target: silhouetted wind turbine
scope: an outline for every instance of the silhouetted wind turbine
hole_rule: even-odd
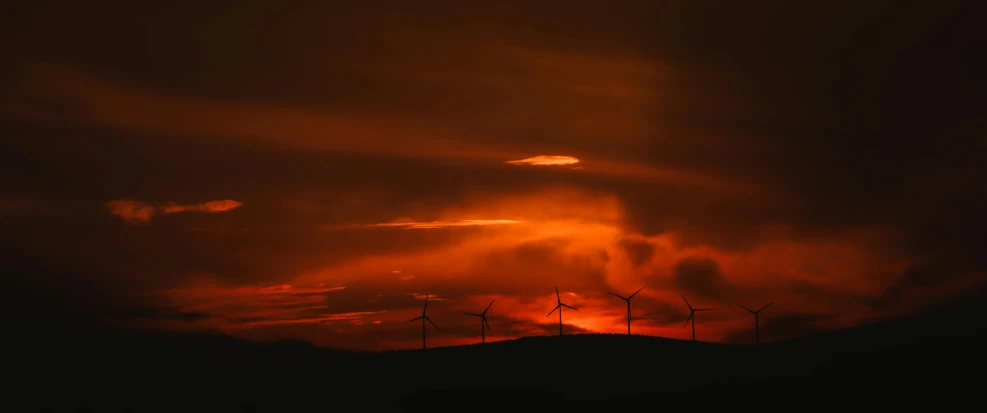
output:
[[[425,323],[426,321],[434,326],[437,330],[441,330],[435,324],[426,314],[427,306],[429,295],[426,295],[426,297],[423,309],[422,315],[406,322],[407,323],[421,319],[422,321],[422,339],[423,349],[427,348],[426,347],[426,327]]]
[[[557,306],[549,313],[545,316],[548,317],[557,310],[559,311],[559,320],[560,336],[564,335],[563,334],[562,325],[563,327],[562,316],[562,309],[563,307],[578,311],[578,309],[570,306],[561,302],[559,293],[558,288],[556,285],[557,301]]]
[[[758,310],[752,310],[739,304],[736,304],[740,307],[746,310],[755,316],[755,334],[756,344],[759,344],[759,313],[773,304],[773,302],[766,305]]]
[[[690,310],[690,314],[688,319],[686,321],[684,326],[688,326],[691,319],[692,325],[692,341],[696,341],[695,336],[695,312],[700,311],[708,311],[713,309],[711,308],[699,308],[693,309],[683,294],[682,297],[685,302]]]
[[[631,307],[630,300],[641,291],[646,287],[642,287],[634,293],[627,297],[624,297],[612,292],[608,292],[612,295],[625,301],[627,305],[627,334],[630,335],[631,333]]]
[[[478,314],[476,313],[464,313],[468,315],[480,317],[481,321],[481,343],[485,343],[485,331],[488,330],[492,331],[487,320],[486,315],[487,311],[489,310],[492,305],[494,301],[491,301],[487,308],[482,312]]]

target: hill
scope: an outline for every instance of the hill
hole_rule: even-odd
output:
[[[866,405],[883,408],[931,403],[938,408],[971,404],[979,390],[979,376],[984,367],[984,321],[969,303],[908,318],[886,321],[812,337],[755,347],[684,341],[653,337],[600,334],[524,338],[493,343],[422,350],[355,352],[319,348],[303,342],[254,343],[222,335],[171,335],[101,331],[66,331],[42,340],[14,342],[9,371],[18,379],[18,396],[34,407],[92,407],[94,411],[345,411],[492,411],[550,406],[574,410],[684,406],[695,408],[743,407],[752,404],[773,410]]]

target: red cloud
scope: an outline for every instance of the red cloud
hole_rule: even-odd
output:
[[[499,225],[514,224],[521,223],[521,221],[504,219],[463,219],[465,220],[445,221],[415,222],[397,222],[379,223],[364,225],[367,227],[397,227],[405,229],[430,229],[456,227]]]
[[[216,213],[223,212],[235,209],[243,205],[241,202],[233,200],[218,200],[198,204],[184,205],[180,205],[174,202],[171,202],[160,208],[166,214],[180,212],[195,211],[211,213]]]
[[[134,200],[113,200],[105,204],[113,214],[119,216],[125,220],[132,223],[141,223],[148,222],[156,212],[156,208],[152,206],[142,202]]]
[[[193,211],[211,213],[217,213],[229,211],[241,207],[243,203],[233,200],[223,200],[211,201],[199,204],[181,205],[174,202],[170,202],[163,206],[159,207],[155,207],[151,205],[140,201],[125,199],[109,201],[105,204],[112,214],[116,215],[131,223],[146,223],[155,215],[159,212],[167,214]]]
[[[524,159],[508,161],[505,163],[517,165],[534,165],[549,166],[570,165],[579,163],[579,159],[569,156],[545,155],[536,156]]]

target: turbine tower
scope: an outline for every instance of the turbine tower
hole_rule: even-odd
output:
[[[418,320],[422,320],[422,339],[423,349],[427,348],[426,347],[426,321],[434,326],[437,330],[441,330],[435,324],[426,314],[427,306],[429,295],[426,295],[426,297],[423,309],[422,315],[406,322],[409,323]]]
[[[713,309],[711,308],[692,308],[690,304],[683,294],[682,297],[690,311],[689,317],[686,321],[684,327],[689,325],[690,321],[692,322],[692,341],[696,342],[695,333],[695,313],[699,311],[708,311]]]
[[[559,324],[560,336],[562,336],[563,334],[562,309],[563,307],[578,311],[578,309],[570,306],[561,302],[559,293],[558,288],[556,285],[557,302],[557,306],[553,308],[553,310],[545,316],[548,317],[557,310],[559,311]]]
[[[481,321],[481,343],[485,343],[485,331],[488,330],[492,332],[492,330],[489,326],[486,316],[487,311],[489,310],[492,305],[494,301],[491,301],[487,308],[482,312],[477,314],[478,313],[465,313],[466,315],[475,316],[479,317]]]
[[[757,310],[752,310],[739,304],[736,304],[740,307],[746,310],[755,316],[755,336],[756,344],[759,344],[759,313],[773,304],[772,302]]]
[[[630,300],[641,291],[646,287],[641,287],[641,288],[629,296],[628,297],[624,297],[612,292],[608,293],[612,295],[625,301],[627,306],[627,334],[630,335],[631,333],[631,305]]]

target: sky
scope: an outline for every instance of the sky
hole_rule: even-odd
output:
[[[6,7],[0,43],[6,57],[0,72],[0,243],[8,286],[0,288],[6,316],[37,328],[98,321],[120,326],[185,331],[216,331],[254,340],[298,339],[349,350],[415,348],[421,344],[418,317],[429,294],[430,347],[478,342],[480,320],[463,314],[489,308],[490,340],[557,334],[555,287],[571,309],[563,313],[566,332],[626,333],[626,305],[608,292],[626,296],[645,287],[632,301],[634,333],[689,339],[687,304],[715,309],[698,314],[697,339],[751,344],[754,319],[738,305],[755,308],[774,302],[760,317],[761,340],[781,340],[907,314],[959,296],[985,281],[986,180],[987,39],[978,2],[718,2],[715,7],[686,1],[540,1],[470,4],[448,1],[235,2],[33,2]]]

